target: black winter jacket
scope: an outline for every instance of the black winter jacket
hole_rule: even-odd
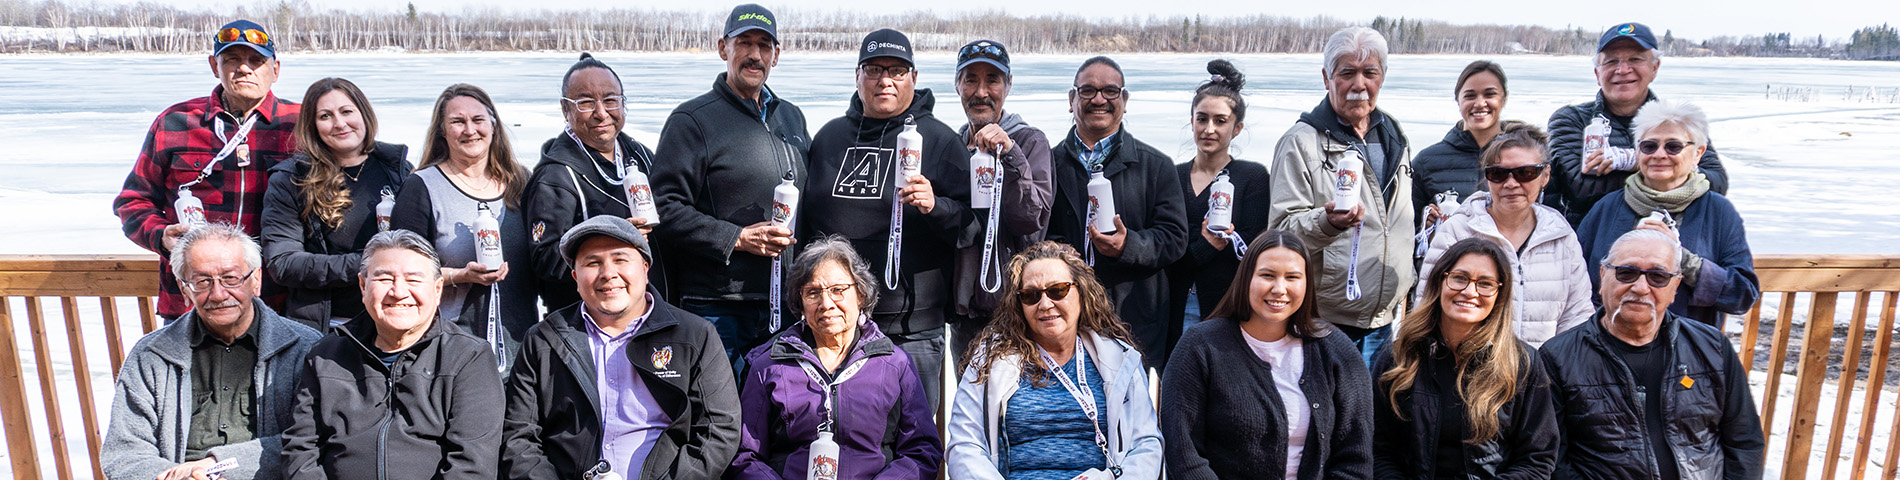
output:
[[[1634,148],[1633,116],[1619,116],[1604,109],[1605,100],[1599,90],[1595,100],[1560,108],[1553,113],[1548,125],[1550,159],[1553,175],[1544,195],[1543,203],[1564,212],[1574,229],[1600,199],[1610,192],[1622,189],[1630,171],[1614,171],[1601,176],[1582,174],[1583,156],[1583,131],[1597,115],[1608,118],[1611,129],[1608,139],[1609,146]],[[1711,140],[1698,164],[1699,171],[1708,177],[1711,191],[1726,195],[1729,179]],[[1658,100],[1652,90],[1646,102]]]
[[[652,448],[643,465],[641,479],[719,478],[738,450],[740,404],[729,361],[715,329],[707,320],[657,300],[648,318],[624,349],[636,372],[672,423]],[[507,384],[505,442],[502,446],[501,479],[576,479],[600,461],[602,417],[589,336],[578,303],[553,312],[529,331]],[[659,352],[668,352],[670,361],[654,360]],[[614,471],[627,471],[623,466],[614,466]]]
[[[933,116],[934,97],[929,89],[919,89],[907,111],[889,119],[865,118],[860,101],[854,92],[845,116],[828,121],[814,138],[808,163],[812,188],[801,195],[801,238],[837,233],[849,240],[885,289],[871,312],[881,331],[896,338],[941,328],[952,303],[953,276],[957,250],[974,244],[979,227],[969,206],[969,152],[956,132]],[[905,118],[913,118],[923,139],[922,174],[931,182],[936,198],[932,212],[923,215],[915,206],[903,206],[901,268],[895,285],[885,285],[884,274],[891,204],[898,189],[892,184],[897,175],[896,138],[903,130]]]
[[[372,319],[364,314],[337,328],[312,347],[297,385],[292,427],[284,433],[285,479],[495,479],[502,438],[503,399],[496,360],[485,342],[438,318],[434,320],[419,341],[400,353],[393,367],[384,366],[374,345],[377,332]]]
[[[789,168],[794,174],[794,183],[804,194],[807,184],[806,153],[811,144],[803,112],[795,104],[772,95],[769,88],[761,89],[768,98],[763,114],[755,102],[740,97],[729,88],[724,72],[715,80],[712,90],[679,105],[669,114],[660,136],[652,181],[663,222],[655,231],[654,246],[664,252],[672,265],[671,292],[681,300],[764,301],[768,295],[771,259],[734,250],[742,228],[771,219],[772,193]],[[784,254],[789,261],[795,251],[789,250]]]
[[[358,291],[357,275],[360,268],[363,243],[342,245],[332,242],[330,237],[334,230],[318,219],[304,215],[303,188],[296,183],[310,173],[308,156],[300,155],[271,167],[268,188],[265,194],[260,241],[268,274],[277,283],[286,287],[289,295],[282,315],[323,332],[329,330],[329,322],[332,317],[332,298]],[[406,146],[377,142],[365,164],[367,168],[379,168],[391,184],[386,185],[393,194],[401,189],[403,181],[414,168],[406,158]],[[363,217],[359,222],[361,228],[374,232],[376,228],[376,201],[364,202],[358,198],[344,214]],[[360,236],[366,244],[368,235]]]
[[[619,175],[611,160],[587,148],[564,131],[545,142],[541,148],[541,161],[535,166],[522,199],[522,211],[526,218],[532,245],[533,271],[544,307],[551,311],[570,305],[580,300],[569,266],[560,251],[559,241],[567,229],[593,216],[606,215],[627,218],[632,216],[623,186],[608,180],[601,172]],[[653,172],[653,152],[624,133],[616,137],[622,155],[650,177]],[[653,288],[667,294],[667,271],[657,251],[650,268]],[[662,224],[669,220],[661,213]]]
[[[1469,131],[1465,130],[1461,122],[1454,125],[1441,141],[1424,148],[1412,158],[1413,178],[1412,194],[1415,220],[1421,226],[1425,220],[1424,207],[1433,203],[1437,194],[1449,191],[1456,192],[1459,201],[1463,202],[1472,193],[1482,189],[1484,181],[1480,159],[1483,145],[1479,145]],[[1442,212],[1447,215],[1453,212]]]
[[[1634,479],[1655,477],[1657,461],[1675,461],[1684,480],[1761,479],[1765,442],[1746,373],[1728,339],[1714,327],[1670,314],[1666,316],[1656,338],[1674,369],[1663,376],[1662,404],[1667,432],[1659,439],[1645,428],[1643,398],[1648,389],[1635,384],[1634,375],[1606,342],[1616,341],[1596,319],[1553,337],[1539,352],[1553,384],[1554,406],[1563,440],[1555,479]],[[1676,459],[1655,459],[1649,441],[1669,441]]]
[[[1534,347],[1520,340],[1518,344],[1521,352],[1517,389],[1512,398],[1498,410],[1498,435],[1478,444],[1463,443],[1464,480],[1510,479],[1515,480],[1539,480],[1548,478],[1555,467],[1559,446],[1558,426],[1551,405],[1551,384]],[[1376,436],[1374,444],[1376,477],[1383,480],[1452,478],[1446,473],[1436,471],[1440,435],[1447,422],[1440,418],[1444,401],[1462,402],[1458,391],[1441,391],[1432,376],[1438,374],[1456,375],[1454,362],[1440,341],[1433,337],[1426,355],[1440,356],[1421,359],[1420,368],[1410,390],[1399,395],[1399,406],[1405,411],[1402,419],[1395,411],[1389,395],[1389,382],[1375,379],[1374,406]],[[1380,377],[1396,365],[1391,349],[1387,346],[1377,354],[1371,371]]]
[[[1215,317],[1189,328],[1162,378],[1160,421],[1165,438],[1168,478],[1182,480],[1282,478],[1286,466],[1287,438],[1286,410],[1274,383],[1272,367],[1256,356],[1241,336],[1240,322]],[[1300,480],[1343,480],[1372,478],[1374,437],[1371,380],[1355,344],[1327,322],[1317,322],[1325,336],[1302,339],[1302,366],[1300,388],[1311,407],[1308,430],[1297,474]]]
[[[1167,267],[1186,253],[1189,237],[1200,221],[1187,219],[1184,196],[1171,158],[1135,138],[1124,128],[1102,165],[1104,176],[1112,182],[1115,208],[1128,232],[1120,258],[1095,254],[1094,270],[1116,305],[1121,320],[1128,324],[1149,367],[1160,367],[1168,361],[1169,351],[1166,316],[1171,312]],[[1054,148],[1052,160],[1056,196],[1047,239],[1068,244],[1087,257],[1087,185],[1091,176],[1079,159],[1083,146],[1072,127],[1065,139]]]

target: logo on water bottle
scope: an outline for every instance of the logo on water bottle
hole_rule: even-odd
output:
[[[792,215],[791,206],[787,204],[778,202],[774,202],[773,209],[772,221],[776,223],[789,223],[789,220]]]
[[[1358,182],[1358,172],[1347,170],[1343,170],[1338,172],[1335,186],[1338,188],[1349,188]]]
[[[812,471],[813,475],[823,478],[833,478],[837,475],[838,463],[838,459],[828,456],[821,456],[813,459]]]
[[[996,172],[994,167],[985,166],[976,168],[976,175],[978,184],[978,188],[983,188],[987,189],[987,186],[995,180]]]
[[[635,202],[640,203],[652,202],[652,197],[649,185],[636,185],[629,189]]]
[[[1212,208],[1218,209],[1231,206],[1232,202],[1231,195],[1225,192],[1217,192],[1212,195],[1211,200]]]

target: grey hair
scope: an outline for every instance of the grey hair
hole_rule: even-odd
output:
[[[1326,42],[1323,51],[1325,73],[1328,79],[1334,74],[1335,68],[1339,60],[1349,55],[1358,55],[1359,60],[1375,56],[1382,70],[1386,65],[1388,50],[1387,39],[1376,30],[1362,26],[1350,26],[1333,33]]]
[[[1655,128],[1667,124],[1672,124],[1687,130],[1695,143],[1706,147],[1708,143],[1708,124],[1707,116],[1701,108],[1689,102],[1665,100],[1659,100],[1648,103],[1640,108],[1632,123],[1632,128],[1635,138],[1639,141]]]
[[[1670,246],[1671,261],[1669,265],[1672,270],[1679,270],[1683,256],[1683,251],[1677,240],[1665,233],[1650,229],[1635,229],[1621,235],[1615,240],[1607,254],[1600,261],[1600,267],[1608,267],[1619,264],[1618,260],[1619,254],[1636,247],[1633,243],[1642,242],[1657,242]]]
[[[245,261],[251,269],[262,268],[261,250],[257,242],[240,228],[232,224],[224,222],[213,222],[208,224],[190,228],[175,244],[170,253],[169,261],[174,277],[181,280],[185,279],[190,249],[202,240],[226,240],[236,242],[243,248]]]
[[[359,271],[359,275],[367,275],[368,271],[370,258],[380,251],[390,249],[399,249],[411,251],[424,256],[429,259],[432,265],[430,272],[434,274],[436,278],[440,278],[441,272],[441,262],[432,243],[415,233],[407,230],[396,229],[379,233],[370,239],[363,249]]]
[[[871,273],[868,265],[845,238],[836,234],[819,237],[805,244],[793,263],[788,284],[797,292],[810,282],[817,269],[824,264],[834,262],[838,263],[853,277],[860,302],[860,309],[868,309],[877,303],[880,287],[876,276]]]

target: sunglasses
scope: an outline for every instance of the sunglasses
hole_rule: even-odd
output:
[[[1520,183],[1528,183],[1539,177],[1548,165],[1547,163],[1514,167],[1490,166],[1483,169],[1484,176],[1490,183],[1504,183],[1506,179],[1514,177]]]
[[[1682,150],[1691,145],[1695,142],[1684,142],[1676,140],[1671,140],[1665,143],[1654,140],[1647,139],[1639,142],[1637,146],[1639,151],[1645,155],[1653,154],[1657,151],[1659,147],[1669,155],[1675,155],[1680,154]]]
[[[963,47],[959,52],[959,62],[975,58],[986,58],[1007,62],[1007,56],[1002,47],[994,44],[984,43],[985,44],[970,45]]]
[[[1652,288],[1661,288],[1667,286],[1669,282],[1680,274],[1672,272],[1643,269],[1626,265],[1613,266],[1614,278],[1619,282],[1632,285],[1642,276]]]
[[[271,40],[269,34],[257,29],[241,29],[233,27],[224,29],[218,32],[216,36],[217,42],[224,43],[233,42],[242,39],[249,43],[257,45],[268,45]]]
[[[1039,304],[1045,292],[1051,301],[1061,301],[1067,296],[1075,285],[1073,282],[1060,282],[1041,289],[1025,288],[1018,290],[1018,300],[1024,306],[1033,306]]]

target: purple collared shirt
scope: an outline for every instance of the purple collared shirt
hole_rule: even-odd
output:
[[[586,325],[595,368],[595,381],[601,399],[602,437],[601,458],[609,462],[613,471],[625,478],[634,479],[640,478],[643,463],[655,442],[672,422],[669,416],[663,411],[638,375],[625,351],[627,344],[646,322],[653,309],[654,299],[650,293],[646,295],[647,310],[618,335],[609,336],[597,326],[583,306],[581,313]]]

